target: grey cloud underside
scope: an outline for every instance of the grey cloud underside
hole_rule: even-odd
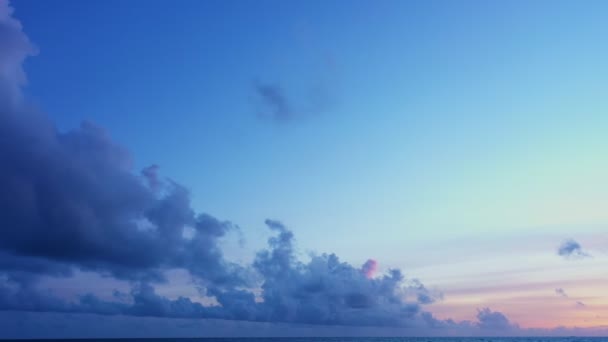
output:
[[[18,22],[11,17],[10,7],[0,0],[0,144],[0,260],[0,310],[67,312],[138,316],[214,318],[275,322],[354,325],[391,325],[406,326],[415,322],[432,322],[443,325],[421,310],[421,304],[431,303],[436,297],[417,281],[407,281],[398,269],[380,277],[368,279],[362,269],[341,261],[335,254],[322,254],[305,263],[296,259],[292,232],[279,222],[270,220],[265,222],[275,235],[268,240],[268,248],[258,252],[252,265],[242,265],[226,260],[218,242],[237,228],[233,224],[196,211],[192,207],[188,190],[176,182],[160,178],[155,165],[136,173],[130,152],[112,140],[107,132],[92,122],[84,122],[76,129],[60,133],[49,118],[22,101],[20,89],[26,83],[21,62],[35,51]],[[131,282],[131,292],[104,299],[93,293],[81,293],[77,299],[66,299],[40,286],[43,277],[70,278],[77,269]],[[215,298],[219,305],[204,305],[185,297],[170,300],[156,293],[155,285],[166,280],[167,270],[185,269],[204,295]],[[289,116],[289,109],[280,92],[271,87],[260,86],[259,92],[275,107],[275,116]],[[258,299],[254,294],[254,289],[262,290]]]

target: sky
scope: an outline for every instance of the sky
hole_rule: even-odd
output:
[[[0,337],[108,337],[265,335],[595,335],[608,333],[607,261],[608,239],[607,126],[608,55],[605,1],[288,1],[68,1],[0,0],[0,206],[0,327]]]

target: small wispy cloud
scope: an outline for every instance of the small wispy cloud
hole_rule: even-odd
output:
[[[255,94],[262,104],[262,108],[259,114],[262,117],[266,117],[278,122],[283,122],[291,120],[295,115],[295,114],[283,88],[277,84],[263,83],[256,81],[254,85]]]
[[[306,86],[291,89],[280,83],[263,82],[258,80],[254,80],[253,85],[253,91],[255,102],[257,107],[256,111],[259,118],[268,120],[277,123],[285,123],[317,115],[324,112],[332,106],[334,102],[333,95],[327,82],[316,82]]]
[[[556,288],[555,291],[556,294],[562,297],[568,298],[568,296],[564,289],[562,288]]]
[[[576,241],[572,239],[568,239],[561,244],[558,249],[557,252],[558,255],[569,259],[575,259],[589,257],[592,255],[583,250],[582,246]]]
[[[555,293],[559,296],[563,298],[565,298],[565,300],[572,300],[577,308],[582,308],[586,307],[586,304],[581,301],[571,298],[569,296],[563,288],[555,288]]]

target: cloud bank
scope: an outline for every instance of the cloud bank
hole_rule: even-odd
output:
[[[572,239],[569,239],[565,241],[558,247],[557,254],[565,258],[576,259],[581,258],[590,257],[591,255],[584,251],[581,246],[578,242]]]

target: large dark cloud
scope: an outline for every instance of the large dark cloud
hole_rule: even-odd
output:
[[[301,119],[307,117],[323,112],[332,105],[333,100],[327,85],[323,82],[314,85],[306,89],[308,91],[290,92],[282,84],[278,83],[261,82],[257,80],[253,82],[253,94],[258,106],[257,113],[260,118],[269,120],[276,123],[286,123],[297,119]]]
[[[485,335],[500,336],[566,336],[585,335],[606,336],[608,331],[604,328],[591,329],[587,328],[527,329],[496,331],[480,330],[475,322],[457,323],[444,321],[439,328],[395,327],[325,326],[284,323],[270,323],[218,320],[212,319],[203,320],[197,319],[167,319],[152,317],[141,317],[118,315],[75,314],[57,313],[40,313],[17,311],[0,311],[0,337],[9,339],[24,338],[36,339],[45,338],[65,339],[70,338],[143,338],[210,337],[309,337],[330,336],[337,337],[336,341],[349,336],[383,337],[382,341],[391,336],[399,337],[408,336],[481,336]],[[428,338],[411,338],[412,341],[427,341]],[[503,339],[485,338],[484,340],[505,340]],[[308,338],[302,338],[295,341],[308,341]]]
[[[403,325],[420,311],[420,303],[415,299],[406,301],[408,289],[427,292],[420,288],[417,282],[412,286],[406,282],[400,270],[395,269],[378,278],[368,278],[366,271],[368,266],[364,264],[361,268],[356,268],[340,260],[335,254],[325,254],[314,256],[307,264],[295,259],[292,232],[278,221],[266,220],[267,225],[279,234],[269,240],[270,249],[259,252],[253,266],[265,278],[262,286],[264,302],[262,308],[266,320],[345,325],[349,324],[366,325]]]

